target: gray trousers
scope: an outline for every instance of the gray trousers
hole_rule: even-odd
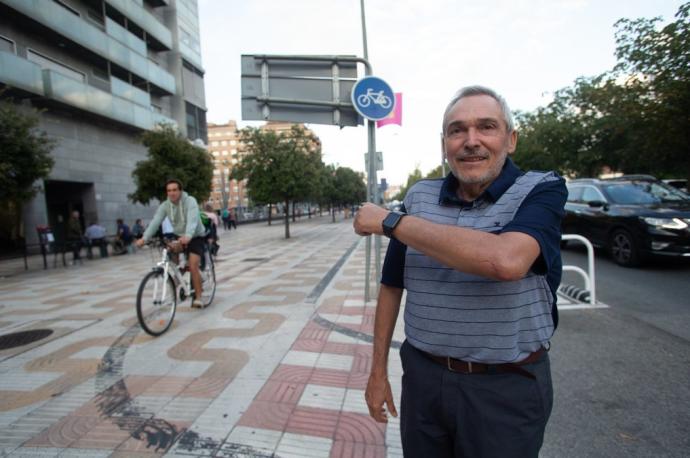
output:
[[[405,341],[400,349],[403,371],[401,409],[401,434],[404,456],[408,458],[512,457],[521,458],[537,457],[543,441],[544,431],[552,409],[553,397],[549,358],[546,352],[538,361],[520,367],[532,374],[534,378],[518,373],[502,373],[464,374],[449,371],[446,367],[434,361]]]

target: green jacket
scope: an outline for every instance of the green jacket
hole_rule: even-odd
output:
[[[205,235],[206,231],[199,217],[199,209],[196,199],[185,192],[184,191],[177,205],[172,203],[168,198],[160,204],[151,222],[144,233],[143,237],[144,241],[148,241],[157,231],[166,215],[172,223],[174,233],[178,236],[199,237]]]

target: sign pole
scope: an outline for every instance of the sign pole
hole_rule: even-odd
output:
[[[375,121],[383,119],[393,111],[395,102],[395,96],[391,88],[386,82],[379,78],[370,75],[356,82],[351,92],[351,101],[357,112],[367,119],[368,135],[368,150],[367,155],[368,159],[367,174],[367,201],[376,205],[379,205],[379,198],[377,178],[378,160],[375,141],[376,127]],[[380,262],[381,240],[379,235],[366,238],[365,269],[365,303],[371,299],[371,250],[372,246],[371,239],[375,240],[375,278],[378,280],[380,273]],[[375,290],[378,292],[378,281]]]
[[[374,120],[367,120],[368,136],[368,150],[369,164],[367,175],[367,198],[368,202],[376,203],[376,157],[375,134],[376,125]],[[371,257],[371,241],[372,237],[366,237],[366,243],[365,266],[365,303],[370,301]],[[378,277],[378,265],[376,269]]]
[[[369,165],[367,173],[367,202],[375,202],[375,195],[372,186],[372,178],[376,173],[376,166],[374,162],[375,146],[375,121],[367,120],[368,143]],[[365,290],[364,298],[366,304],[370,299],[370,283],[371,261],[371,237],[367,237],[365,251]],[[362,25],[363,51],[364,59],[368,61],[368,50],[366,32],[366,26],[364,0],[360,0],[361,21]]]

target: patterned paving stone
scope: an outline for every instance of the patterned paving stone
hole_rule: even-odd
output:
[[[386,448],[385,446],[360,443],[341,440],[336,440],[333,444],[330,456],[330,458],[386,458]]]
[[[329,457],[333,442],[331,439],[291,433],[285,433],[282,438],[276,450],[276,455],[285,458],[321,458]]]
[[[302,456],[381,456],[381,449],[396,454],[398,442],[386,432],[398,426],[372,427],[361,398],[368,376],[370,345],[311,320],[316,311],[336,326],[356,331],[373,329],[373,303],[363,303],[363,245],[351,228],[351,221],[333,224],[326,218],[294,224],[291,240],[282,240],[282,226],[253,225],[223,236],[217,270],[218,288],[214,306],[202,311],[190,309],[188,301],[180,304],[173,328],[157,339],[139,332],[124,344],[127,330],[137,325],[132,301],[138,282],[155,260],[146,250],[137,254],[87,262],[82,267],[49,270],[11,278],[0,284],[0,333],[41,325],[55,329],[54,339],[5,358],[0,353],[0,456],[92,456],[133,457],[172,456]],[[315,303],[305,299],[354,243],[358,244]],[[243,262],[251,257],[265,261]]]
[[[338,411],[342,408],[346,389],[339,387],[327,386],[308,384],[304,389],[298,403],[302,407],[310,407],[328,409]]]
[[[338,423],[338,411],[308,407],[298,407],[292,412],[288,423],[285,428],[286,432],[314,437],[331,438],[334,436]]]
[[[237,425],[280,431],[284,431],[295,408],[295,404],[282,404],[273,402],[259,401],[253,401],[248,410],[244,412]]]

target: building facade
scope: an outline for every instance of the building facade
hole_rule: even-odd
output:
[[[214,165],[214,172],[210,202],[217,211],[227,207],[235,209],[241,217],[251,204],[246,191],[246,180],[231,180],[230,176],[235,165],[239,163],[247,150],[240,140],[237,123],[231,120],[226,124],[208,124],[208,150],[212,157]],[[309,132],[317,139],[314,148],[320,146],[320,142],[314,133],[303,124],[297,124],[271,121],[261,126],[261,130],[271,130],[279,134],[289,133],[293,125],[297,125]]]
[[[233,180],[229,178],[234,167],[240,160],[245,151],[240,141],[236,121],[230,121],[226,124],[208,124],[208,150],[212,156],[214,168],[210,201],[215,210],[220,210],[227,208],[235,209],[239,215],[250,205],[245,188],[246,180]]]
[[[201,58],[197,0],[0,0],[0,85],[19,107],[33,107],[41,110],[39,127],[56,141],[52,154],[56,162],[50,175],[41,185],[42,190],[24,209],[25,236],[28,244],[37,243],[36,225],[50,225],[57,239],[61,238],[67,216],[74,210],[80,211],[84,225],[96,220],[106,227],[110,235],[115,232],[115,220],[122,217],[129,225],[137,218],[149,219],[155,209],[155,202],[147,206],[131,204],[127,196],[135,190],[131,174],[137,162],[146,159],[146,150],[140,141],[141,133],[161,123],[173,124],[191,141],[205,146],[207,139],[205,92]]]

